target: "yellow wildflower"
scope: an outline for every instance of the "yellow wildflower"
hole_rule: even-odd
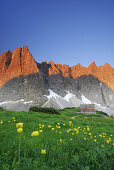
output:
[[[37,131],[33,131],[31,135],[32,136],[38,136],[39,134],[39,132]]]
[[[3,121],[1,120],[0,124],[3,124]]]
[[[52,128],[52,132],[54,129],[55,128]]]
[[[109,140],[105,141],[107,142],[108,145],[110,141]]]
[[[18,131],[16,132],[20,133],[24,130],[21,128],[20,128],[16,130]]]
[[[22,128],[23,127],[23,123],[19,122],[21,123],[18,123],[16,124],[16,128]]]
[[[62,139],[60,139],[60,142],[62,142]]]
[[[80,132],[78,131],[75,133],[78,134]]]
[[[10,123],[10,121],[7,122]]]
[[[46,154],[46,150],[44,149],[42,149],[41,152],[41,154],[45,155]]]
[[[112,135],[113,134],[109,135],[112,136]]]
[[[65,126],[65,124],[62,125]]]
[[[48,128],[51,128],[53,126],[49,125],[48,124]]]
[[[61,123],[57,123],[58,127],[60,124]]]
[[[14,119],[15,119],[15,117],[11,118]]]
[[[94,142],[98,141],[96,140],[95,138]]]
[[[69,130],[67,130],[67,133],[69,133]]]
[[[39,130],[40,133],[44,132],[42,131],[44,130]]]
[[[74,128],[74,131],[78,131],[78,129]]]
[[[71,134],[74,135],[74,133]]]
[[[63,132],[60,131],[59,133],[61,134]]]
[[[72,138],[70,138],[70,141],[72,141]]]
[[[69,121],[69,126],[73,125],[72,124],[72,121]]]
[[[40,123],[39,126],[42,126]]]
[[[85,141],[87,138],[84,138]]]
[[[45,125],[42,125],[42,129],[44,126]]]
[[[89,127],[88,129],[87,127],[87,131],[90,131]]]
[[[58,129],[62,127],[59,126],[56,126]]]
[[[105,145],[101,145],[102,149],[104,146]]]
[[[90,136],[93,134],[89,133]]]

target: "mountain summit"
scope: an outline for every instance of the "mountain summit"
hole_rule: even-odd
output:
[[[0,55],[0,87],[1,87],[8,81],[14,78],[18,77],[22,75],[27,75],[37,73],[39,72],[39,69],[37,64],[32,56],[29,51],[26,45],[22,48],[18,48],[11,52],[9,50]],[[97,67],[95,63],[96,62],[92,62],[87,68],[80,65],[80,63],[72,67],[69,67],[69,65],[63,64],[56,64],[52,61],[51,60],[48,64],[48,73],[46,74],[51,75],[58,74],[64,76],[64,77],[68,77],[70,76],[74,78],[75,79],[81,76],[86,75],[92,75],[102,82],[104,83],[113,90],[114,90],[114,68],[111,67],[110,64],[107,63],[103,66],[101,66]]]
[[[114,69],[107,63],[98,67],[96,65],[93,61],[88,67],[84,67],[79,63],[76,65],[71,67],[65,64],[56,64],[52,61],[49,62],[37,63],[32,56],[28,49],[26,45],[22,48],[17,48],[12,52],[8,50],[0,55],[0,102],[5,103],[5,107],[12,110],[13,109],[17,110],[17,108],[20,110],[27,109],[25,105],[28,103],[34,105],[39,105],[45,107],[53,107],[57,108],[72,107],[78,106],[82,103],[95,103],[96,107],[100,107],[103,112],[104,108],[113,109],[114,111]],[[14,103],[18,101],[21,101],[21,104]],[[22,105],[22,101],[24,100],[24,105]]]

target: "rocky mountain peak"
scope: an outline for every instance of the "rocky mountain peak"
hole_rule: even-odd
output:
[[[27,47],[27,46],[22,47],[24,48],[17,48],[11,53],[9,50],[4,53],[0,55],[0,86],[2,86],[9,80],[16,77],[23,75],[27,75],[35,73],[38,73],[39,71],[39,70],[36,63],[34,59],[31,55]]]

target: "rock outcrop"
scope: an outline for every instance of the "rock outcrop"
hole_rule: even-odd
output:
[[[114,110],[114,69],[107,63],[103,66],[96,67],[95,61],[87,67],[83,67],[80,63],[72,67],[68,65],[64,64],[55,64],[53,61],[40,63],[36,63],[34,59],[26,46],[22,48],[18,48],[12,52],[8,51],[0,55],[0,103],[6,103],[6,108],[16,107],[19,106],[18,111],[20,108],[24,108],[24,104],[27,103],[32,103],[32,105],[38,105],[47,107],[52,106],[57,108],[72,107],[79,106],[80,103],[91,101],[91,102],[96,103],[96,106],[101,108],[102,110],[106,108]],[[29,104],[24,109],[29,108]],[[22,100],[24,102],[21,107]],[[21,102],[17,104],[16,101]],[[52,92],[52,94],[49,93]]]
[[[18,48],[13,51],[13,53],[12,54],[9,50],[4,53],[0,55],[0,87],[1,87],[8,81],[14,78],[18,77],[22,75],[27,75],[37,73],[39,72],[39,70],[36,63],[34,59],[31,55],[27,47],[28,46],[26,46],[22,48]]]

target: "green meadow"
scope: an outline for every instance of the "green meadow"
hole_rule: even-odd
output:
[[[103,117],[102,113],[98,113],[97,115],[85,115],[81,113],[77,113],[79,110],[79,108],[68,109],[60,110],[58,114],[41,113],[29,111],[30,112],[18,112],[1,110],[0,113],[0,170],[63,170],[112,170],[114,166],[114,119],[107,117],[108,118]],[[17,126],[20,121],[22,126]],[[71,118],[75,116],[75,118]]]

